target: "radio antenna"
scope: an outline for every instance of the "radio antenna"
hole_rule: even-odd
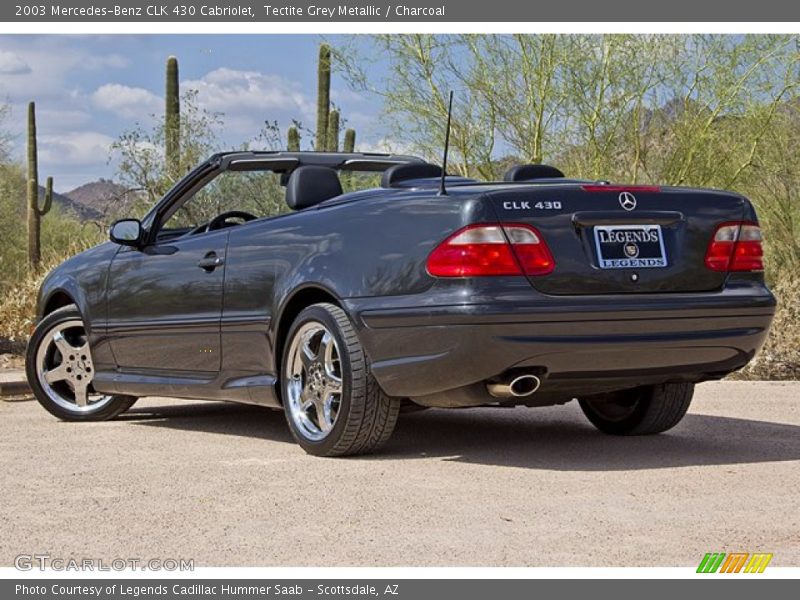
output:
[[[439,195],[447,195],[446,186],[446,180],[447,162],[449,147],[449,143],[451,123],[451,119],[453,100],[453,91],[451,90],[449,94],[449,100],[445,136],[445,141],[442,162],[442,168],[440,184]]]

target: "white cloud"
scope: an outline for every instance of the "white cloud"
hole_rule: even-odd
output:
[[[0,74],[5,75],[16,75],[27,74],[31,72],[31,66],[21,58],[17,53],[0,50]]]
[[[337,105],[346,104],[350,105],[358,103],[361,104],[367,102],[363,95],[346,87],[341,88],[339,87],[331,87],[331,99],[333,103]]]
[[[130,60],[117,53],[99,54],[77,46],[72,36],[44,36],[40,37],[14,36],[0,37],[0,93],[9,97],[13,103],[35,99],[40,102],[47,100],[58,101],[75,89],[75,81],[80,79],[79,71],[119,70],[124,68],[130,64]]]
[[[39,147],[40,163],[56,164],[60,166],[78,166],[96,164],[100,162],[105,163],[109,155],[110,147],[114,140],[112,137],[98,132],[88,131],[74,131],[55,136],[51,135],[40,136]]]
[[[415,152],[410,144],[405,143],[386,137],[381,138],[375,141],[359,142],[357,136],[356,145],[356,150],[360,152],[375,153],[404,154],[410,154],[414,156]]]
[[[225,117],[226,129],[238,133],[252,134],[259,130],[265,120],[277,120],[285,122],[292,118],[308,120],[313,112],[313,102],[302,92],[299,84],[279,76],[255,71],[245,71],[226,68],[219,68],[208,73],[199,79],[181,82],[182,89],[197,89],[199,103],[204,108],[212,112],[224,113]]]
[[[95,107],[112,113],[127,119],[145,119],[163,109],[163,101],[155,94],[143,88],[126,86],[120,84],[112,83],[103,85],[92,94],[91,101]]]
[[[36,113],[38,126],[40,130],[49,132],[58,131],[71,131],[78,127],[87,125],[91,120],[91,116],[81,105],[76,103],[76,107],[64,106],[54,107],[37,105]],[[24,107],[20,107],[20,114],[24,109]]]
[[[86,54],[80,66],[85,69],[89,70],[112,69],[123,69],[130,65],[131,61],[127,57],[117,54],[110,54],[101,56],[97,56],[93,54]]]
[[[309,107],[309,103],[298,84],[279,76],[253,71],[244,71],[227,68],[219,68],[208,73],[200,79],[182,82],[184,87],[198,90],[203,102],[210,110],[223,111],[232,106],[266,109],[293,109],[304,110]]]

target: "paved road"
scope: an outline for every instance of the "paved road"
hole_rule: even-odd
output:
[[[0,488],[0,565],[10,565],[18,553],[47,552],[56,557],[195,558],[197,566],[296,565],[528,565],[691,566],[707,551],[773,551],[773,565],[800,566],[800,384],[730,382],[701,385],[690,413],[673,432],[658,437],[613,439],[593,431],[575,405],[543,409],[432,411],[406,415],[381,456],[353,459],[310,458],[292,443],[281,413],[250,406],[145,399],[118,421],[95,424],[67,424],[53,419],[34,402],[0,403],[0,455],[3,472]]]

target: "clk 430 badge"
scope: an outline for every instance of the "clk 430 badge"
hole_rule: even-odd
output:
[[[533,209],[542,210],[562,210],[562,203],[559,201],[540,201],[533,203],[526,201],[505,201],[503,204],[503,210],[529,210]]]

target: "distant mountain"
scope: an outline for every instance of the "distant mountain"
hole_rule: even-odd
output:
[[[74,201],[66,194],[61,194],[53,191],[53,204],[58,207],[63,211],[76,217],[81,220],[88,220],[99,219],[103,214],[92,208],[78,203]],[[42,205],[45,192],[45,188],[40,185],[39,192],[40,206]],[[24,196],[22,200],[24,207]]]
[[[121,199],[126,189],[110,180],[102,179],[84,184],[62,195],[75,207],[76,214],[83,218],[97,219],[109,213],[110,206]]]

